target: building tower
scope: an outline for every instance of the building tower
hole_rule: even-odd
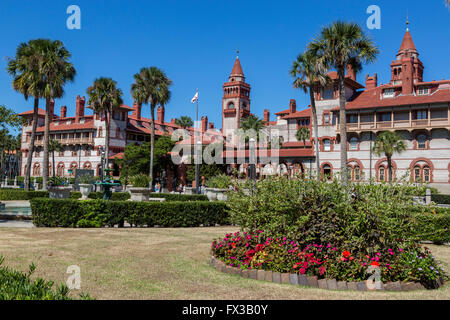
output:
[[[424,66],[418,57],[419,54],[415,46],[409,30],[409,21],[406,21],[407,27],[399,50],[396,56],[396,60],[391,63],[391,85],[402,85],[402,94],[412,94],[415,83],[423,81],[423,74]]]
[[[245,82],[245,78],[239,58],[239,51],[237,51],[237,56],[228,81],[224,83],[223,88],[222,113],[222,127],[223,133],[228,140],[232,132],[239,128],[242,119],[250,115],[250,85]]]

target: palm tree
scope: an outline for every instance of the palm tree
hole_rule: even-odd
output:
[[[392,157],[394,153],[400,153],[406,149],[406,145],[399,134],[395,132],[388,131],[384,131],[377,136],[372,149],[372,152],[376,153],[379,157],[383,153],[386,157],[388,166],[389,182],[392,182]]]
[[[7,71],[13,78],[14,76],[12,83],[13,89],[24,95],[26,101],[30,96],[34,98],[34,104],[32,120],[32,126],[31,139],[29,145],[24,185],[24,189],[28,191],[30,187],[30,182],[32,158],[34,154],[39,105],[39,99],[43,97],[44,89],[44,85],[40,71],[42,59],[41,50],[45,40],[39,39],[35,40],[31,40],[27,43],[21,43],[16,50],[16,56],[8,61]]]
[[[157,105],[164,105],[169,102],[171,95],[169,88],[172,82],[161,69],[153,66],[148,68],[142,68],[139,73],[135,74],[134,77],[135,82],[131,85],[131,92],[134,99],[137,103],[148,104],[150,105],[151,119],[151,142],[150,149],[149,187],[153,187],[153,163],[154,157],[155,121],[154,111]]]
[[[176,124],[184,129],[186,129],[188,127],[192,127],[193,125],[193,120],[188,116],[181,116],[181,117],[175,120],[175,122]]]
[[[110,78],[101,77],[95,80],[92,86],[87,89],[87,93],[89,97],[88,103],[92,106],[95,112],[99,114],[104,114],[105,118],[105,125],[106,129],[105,140],[106,168],[109,168],[109,155],[110,133],[110,125],[113,111],[118,109],[123,103],[122,96],[123,94],[121,90],[117,88],[117,82]]]
[[[69,62],[71,56],[70,52],[66,49],[61,41],[57,40],[53,41],[48,39],[38,39],[37,51],[36,56],[37,61],[36,80],[40,87],[42,85],[42,96],[46,101],[45,121],[44,142],[43,177],[43,190],[47,190],[49,173],[48,171],[49,161],[49,144],[50,120],[51,104],[53,104],[55,98],[61,98],[64,94],[64,85],[68,82],[74,79],[76,72],[73,64]]]
[[[300,127],[297,131],[296,133],[296,137],[298,141],[303,141],[304,145],[304,148],[306,148],[306,140],[310,139],[310,131],[308,128],[304,127]]]
[[[314,131],[315,141],[316,166],[317,174],[317,179],[320,180],[320,168],[319,147],[318,134],[317,113],[314,96],[314,89],[317,82],[321,86],[326,85],[330,80],[326,73],[326,69],[324,65],[320,63],[316,56],[310,51],[306,51],[305,53],[298,55],[297,59],[293,63],[290,73],[293,78],[295,79],[293,83],[294,88],[302,89],[305,93],[309,91],[310,100],[312,116],[312,123]],[[309,138],[309,130],[308,132],[308,140]]]
[[[241,122],[240,129],[244,130],[243,131],[239,131],[240,135],[244,135],[245,137],[245,132],[252,129],[256,131],[257,139],[257,141],[259,141],[260,135],[260,130],[264,128],[265,124],[264,120],[263,120],[252,114],[251,113],[248,117],[244,118]],[[248,143],[250,137],[246,136],[245,139],[245,143]]]
[[[339,122],[340,130],[341,174],[341,179],[344,184],[348,182],[347,169],[347,139],[346,112],[345,108],[346,104],[345,89],[345,73],[347,66],[351,66],[355,72],[362,70],[362,63],[370,63],[374,61],[379,51],[370,38],[365,35],[361,27],[357,24],[338,21],[323,28],[319,37],[308,45],[309,50],[315,55],[319,62],[328,68],[332,68],[336,69],[338,76],[339,104],[340,109]]]
[[[49,152],[52,152],[52,176],[55,177],[55,151],[58,152],[59,152],[64,149],[63,148],[62,144],[57,140],[51,139],[49,142]]]

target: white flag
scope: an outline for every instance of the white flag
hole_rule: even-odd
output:
[[[198,90],[192,99],[191,98],[191,103],[193,103],[198,100]]]

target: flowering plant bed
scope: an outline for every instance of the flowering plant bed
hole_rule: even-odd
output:
[[[307,284],[307,276],[316,279],[317,287],[334,288],[341,281],[340,288],[357,289],[357,285],[367,287],[367,280],[372,284],[374,289],[377,282],[385,284],[377,286],[380,290],[392,288],[392,290],[428,288],[427,289],[439,288],[447,278],[446,274],[429,250],[413,243],[404,243],[399,240],[398,247],[382,249],[369,256],[365,251],[349,250],[330,243],[312,243],[301,247],[297,241],[291,240],[284,236],[272,237],[260,230],[252,232],[237,232],[233,234],[228,234],[221,240],[214,240],[211,247],[215,266],[222,271],[230,270],[230,273],[256,275],[264,271],[271,275],[273,281],[274,274],[284,275],[284,282],[288,283],[303,280],[303,284]]]

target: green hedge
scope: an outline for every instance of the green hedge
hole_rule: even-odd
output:
[[[431,196],[431,200],[436,203],[439,204],[450,204],[450,195],[444,194],[432,194]]]
[[[152,227],[156,225],[167,227],[196,227],[202,225],[228,224],[228,214],[227,205],[222,202],[196,201],[143,202],[94,200],[84,201],[69,199],[59,199],[37,198],[30,200],[33,224],[39,227],[101,227],[118,225],[122,226],[124,222],[140,227],[147,226]]]
[[[415,222],[415,226],[414,231],[418,239],[422,241],[431,241],[436,244],[450,243],[450,208],[446,208],[432,207],[434,208],[427,209],[422,213],[420,209],[416,208],[410,210],[415,213],[413,217],[413,221]]]
[[[194,194],[190,195],[186,194],[181,194],[173,193],[175,194],[167,193],[151,193],[150,196],[152,198],[165,198],[167,202],[168,201],[208,201],[208,199],[206,195],[198,194]]]
[[[0,200],[29,200],[35,198],[49,197],[49,192],[47,191],[25,191],[21,189],[0,189]]]

